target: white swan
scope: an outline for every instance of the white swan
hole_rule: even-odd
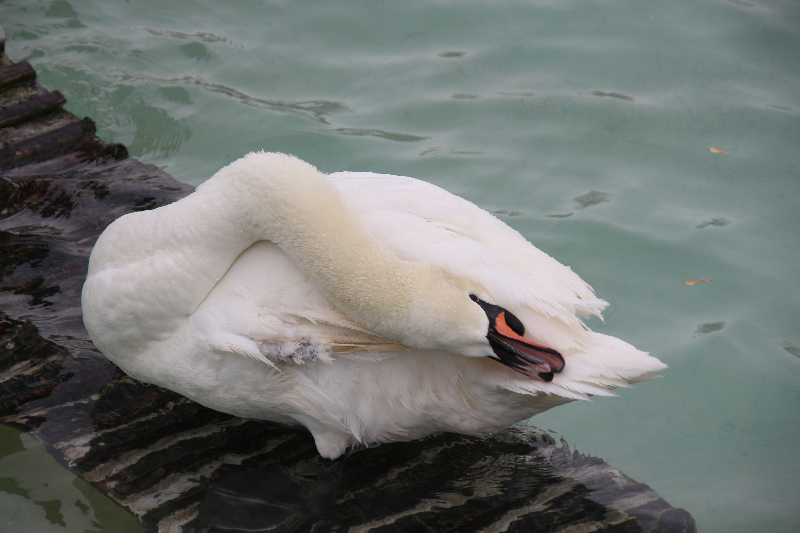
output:
[[[435,186],[409,178],[367,173],[338,173],[327,176],[292,155],[254,152],[222,169],[188,197],[160,209],[123,215],[104,231],[93,250],[82,295],[84,322],[96,346],[133,378],[174,390],[208,407],[239,416],[303,425],[311,431],[321,456],[335,459],[356,442],[405,441],[444,431],[475,435],[496,431],[567,401],[605,394],[667,366],[619,339],[588,331],[579,317],[598,315],[606,304],[573,272],[527,242],[521,235],[478,207]]]

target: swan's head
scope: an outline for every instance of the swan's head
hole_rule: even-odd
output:
[[[395,339],[410,347],[448,351],[469,357],[489,357],[522,374],[536,380],[550,382],[555,374],[564,368],[564,359],[558,351],[524,338],[525,326],[514,314],[502,307],[482,300],[470,288],[470,283],[439,272],[436,282],[421,284],[425,289],[416,294],[409,302],[404,331],[394,335]]]

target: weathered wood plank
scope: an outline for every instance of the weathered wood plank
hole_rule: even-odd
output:
[[[42,159],[48,156],[53,155],[76,143],[88,134],[94,134],[93,123],[85,121],[72,120],[65,124],[43,132],[37,135],[6,146],[0,149],[0,169],[16,166],[26,161],[34,159]]]
[[[11,126],[60,109],[66,101],[65,97],[58,91],[54,91],[41,94],[39,94],[17,103],[0,107],[0,128]]]
[[[79,123],[80,121],[76,116],[62,109],[54,113],[49,114],[45,116],[36,118],[19,125],[19,127],[11,126],[0,129],[0,148],[4,148],[19,143],[71,124]]]
[[[2,107],[15,104],[33,97],[43,92],[42,88],[37,86],[36,82],[28,82],[23,84],[13,85],[0,90],[0,107]],[[0,72],[2,72],[2,67],[0,67]]]
[[[0,70],[0,89],[3,89],[22,83],[35,80],[36,76],[34,68],[26,61],[15,63],[8,67]]]

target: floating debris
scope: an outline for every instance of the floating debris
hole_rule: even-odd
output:
[[[711,279],[700,279],[696,280],[688,280],[684,281],[684,284],[687,285],[692,285],[699,282],[710,282],[713,280]]]
[[[712,146],[708,149],[713,153],[716,153],[727,156],[730,155],[718,147]]]

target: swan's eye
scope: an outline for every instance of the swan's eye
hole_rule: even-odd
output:
[[[505,311],[504,319],[506,323],[513,332],[520,336],[523,336],[525,332],[525,328],[523,324],[515,315],[508,311]]]

